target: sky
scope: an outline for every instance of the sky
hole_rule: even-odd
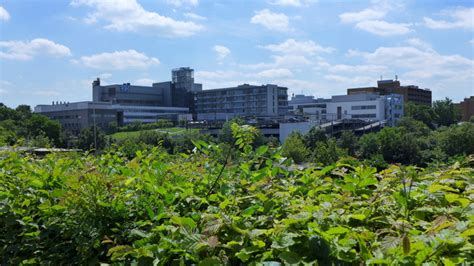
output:
[[[433,100],[450,98],[457,102],[468,96],[474,95],[474,1],[440,0],[420,0],[416,1],[388,0],[357,1],[351,0],[133,0],[0,0],[0,101],[8,106],[49,104],[53,101],[86,101],[92,98],[91,82],[99,76],[104,84],[120,84],[129,82],[136,85],[150,85],[158,81],[171,80],[171,69],[184,66],[192,67],[195,71],[195,81],[203,84],[204,89],[228,87],[245,83],[254,84],[276,84],[287,87],[289,95],[301,93],[318,97],[345,94],[348,87],[375,86],[378,79],[394,79],[397,75],[402,85],[415,85],[433,90]]]

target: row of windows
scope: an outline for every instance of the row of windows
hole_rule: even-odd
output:
[[[124,109],[123,111],[127,113],[145,113],[143,112],[150,113],[188,113],[188,111],[186,110],[162,110],[144,109]]]
[[[51,116],[52,119],[58,119],[56,120],[67,119],[79,119],[82,117],[79,115],[65,115],[63,116],[59,115],[57,116]]]
[[[353,113],[352,118],[376,118],[376,114],[354,114]]]
[[[363,110],[376,109],[376,105],[360,105],[356,106],[351,106],[351,110]]]
[[[238,109],[226,108],[228,109],[223,108],[222,109],[208,110],[210,109],[204,110],[198,110],[200,114],[201,113],[264,113],[268,110],[265,108],[254,108]]]

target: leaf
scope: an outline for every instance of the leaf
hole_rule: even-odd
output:
[[[469,237],[474,235],[474,228],[470,228],[461,233],[461,236],[464,237]]]
[[[209,258],[202,259],[199,263],[198,265],[201,266],[219,266],[223,264],[218,258],[212,257],[207,257]]]
[[[349,216],[352,219],[358,220],[362,221],[366,219],[366,215],[362,214],[353,214]]]
[[[192,229],[196,228],[196,224],[193,219],[187,217],[183,217],[173,216],[172,218],[171,216],[171,221],[176,224],[181,226],[188,227],[188,229]]]
[[[265,145],[261,145],[263,146],[258,147],[255,152],[257,156],[261,156],[267,152],[269,148],[269,147]]]
[[[285,251],[280,254],[279,257],[286,265],[291,265],[298,264],[300,261],[300,256],[297,254],[293,252]]]
[[[372,177],[369,177],[365,178],[359,182],[358,186],[361,187],[365,187],[371,185],[377,184],[378,182],[378,180],[376,178]]]
[[[279,249],[283,249],[291,246],[295,244],[295,241],[292,239],[298,236],[297,234],[293,233],[283,233],[279,235],[278,235],[276,239],[272,242],[271,248]]]
[[[428,191],[431,193],[433,193],[437,192],[441,190],[453,192],[458,192],[457,190],[452,188],[448,186],[437,184],[433,184],[428,187]]]
[[[350,230],[350,229],[343,227],[337,226],[339,227],[333,227],[326,231],[327,234],[332,235],[343,234],[351,231]]]

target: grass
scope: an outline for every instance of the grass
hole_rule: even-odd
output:
[[[154,129],[144,130],[125,132],[118,132],[111,135],[112,138],[118,139],[122,139],[124,138],[138,136],[140,133],[148,131],[156,131],[164,133],[168,133],[170,135],[176,135],[183,134],[187,132],[199,132],[199,129],[188,129],[176,127],[171,127],[173,128],[164,128]]]

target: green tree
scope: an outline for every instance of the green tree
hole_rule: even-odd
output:
[[[436,132],[435,135],[438,141],[439,146],[446,154],[450,156],[454,156],[463,154],[465,155],[474,154],[474,124],[470,123],[464,123],[461,125],[453,125],[450,127],[443,128]]]
[[[304,143],[304,140],[302,134],[298,132],[295,131],[288,135],[288,136],[282,146],[282,152],[283,156],[293,159],[294,162],[299,164],[300,163],[304,162],[309,154],[309,153]]]
[[[407,134],[403,128],[395,127],[385,127],[377,134],[378,142],[380,145],[380,150],[383,157],[385,161],[392,163],[396,163],[411,164],[419,162],[420,152],[418,140],[414,134]]]
[[[347,150],[348,154],[352,156],[355,155],[356,148],[358,139],[357,138],[352,131],[345,131],[340,135],[342,136],[337,140],[339,147],[343,148],[343,149]]]
[[[242,119],[237,117],[227,121],[223,124],[222,128],[219,132],[218,137],[218,141],[230,144],[232,144],[236,141],[235,140],[232,134],[232,130],[231,127],[233,123],[235,123],[239,125],[242,125],[246,122]]]
[[[420,104],[416,104],[411,102],[407,102],[404,109],[405,113],[405,117],[410,117],[414,119],[422,122],[426,125],[431,128],[434,128],[434,115],[435,117],[433,110],[431,106]]]
[[[397,126],[402,128],[407,132],[413,133],[417,137],[421,136],[425,136],[429,135],[431,131],[429,127],[424,123],[411,117],[404,117],[397,121]]]
[[[380,145],[376,133],[368,133],[360,137],[357,144],[358,148],[358,155],[363,158],[367,159],[375,155],[380,153]]]
[[[437,125],[440,126],[449,126],[459,121],[460,115],[459,111],[455,106],[451,99],[447,98],[444,99],[446,100],[439,100],[434,102],[433,105],[434,120]]]
[[[327,165],[335,163],[340,158],[348,154],[346,154],[345,150],[344,150],[338,147],[336,139],[332,138],[331,138],[326,141],[320,141],[316,143],[316,146],[312,154],[313,161],[319,163],[323,165]]]
[[[327,136],[325,131],[316,126],[313,126],[304,136],[304,142],[307,148],[311,150],[313,150],[318,142],[323,142],[327,141]]]
[[[61,127],[58,121],[51,120],[45,116],[37,114],[32,114],[30,118],[25,121],[25,126],[26,134],[25,132],[26,137],[30,138],[34,138],[36,136],[44,134],[47,138],[51,140],[55,145],[59,145],[61,141],[60,137],[61,133]]]
[[[77,148],[79,148],[85,150],[92,150],[96,148],[99,150],[103,149],[106,145],[106,136],[104,132],[97,127],[96,135],[94,138],[94,129],[92,125],[91,127],[85,128],[81,131],[78,137],[77,144]],[[95,143],[97,143],[97,147],[95,147]]]

